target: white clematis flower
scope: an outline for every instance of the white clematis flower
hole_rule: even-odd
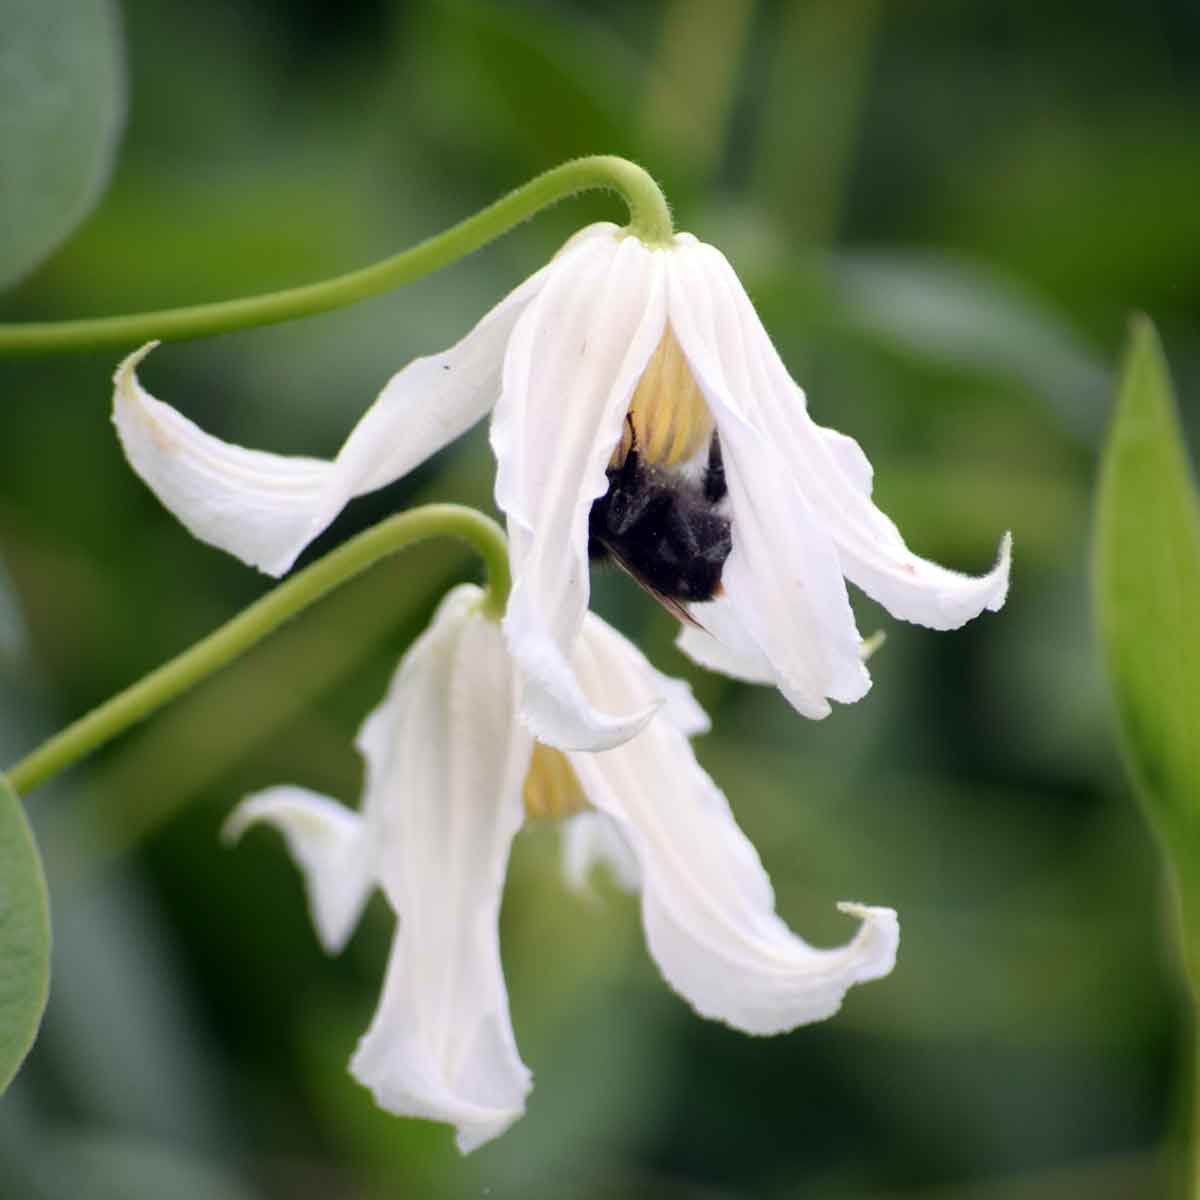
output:
[[[637,736],[611,751],[561,753],[536,742],[518,715],[519,680],[498,625],[480,611],[480,589],[464,585],[447,595],[431,626],[407,652],[380,707],[366,720],[357,742],[367,764],[362,809],[357,813],[297,787],[277,787],[244,800],[229,820],[231,837],[262,820],[280,828],[304,874],[315,924],[325,948],[335,952],[346,941],[374,884],[381,886],[398,920],[380,1005],[352,1060],[351,1070],[386,1110],[452,1123],[464,1153],[499,1135],[521,1116],[532,1079],[515,1046],[501,966],[497,924],[510,845],[525,816],[562,816],[590,806],[567,824],[566,849],[571,875],[579,882],[595,860],[611,864],[625,887],[639,889],[648,947],[666,979],[698,1012],[753,1034],[774,1034],[833,1015],[850,985],[886,975],[894,965],[899,933],[894,911],[848,903],[840,908],[862,922],[855,938],[839,949],[815,949],[790,932],[774,912],[771,885],[754,850],[735,823],[725,799],[692,755],[688,739],[708,726],[686,685],[659,675],[631,643],[590,613],[583,621],[573,664],[590,703],[607,713],[630,699],[647,706],[665,695],[661,711]]]
[[[871,501],[872,468],[856,441],[812,421],[801,389],[788,374],[734,272],[720,252],[682,233],[668,246],[651,247],[607,223],[576,234],[550,264],[519,286],[451,350],[412,362],[391,379],[333,461],[285,457],[225,445],[143,390],[134,371],[149,346],[128,357],[116,373],[114,419],[130,462],[193,534],[274,575],[282,574],[352,497],[395,481],[495,408],[490,437],[498,462],[496,500],[507,517],[515,585],[503,627],[525,677],[522,714],[540,740],[562,748],[608,748],[632,736],[649,719],[655,704],[602,712],[588,701],[573,661],[589,598],[589,511],[610,485],[607,472],[635,446],[642,461],[666,470],[698,470],[716,428],[723,453],[732,544],[714,600],[691,608],[702,628],[685,627],[679,643],[696,661],[739,678],[776,684],[806,717],[825,717],[832,701],[857,701],[871,686],[844,580],[853,582],[898,618],[938,629],[952,629],[1005,601],[1009,571],[1009,539],[990,573],[975,579],[912,555],[894,524]]]

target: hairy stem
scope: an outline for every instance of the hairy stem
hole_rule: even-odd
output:
[[[364,268],[321,282],[242,299],[122,316],[54,322],[0,325],[0,358],[129,346],[152,340],[182,340],[292,320],[354,304],[420,278],[465,256],[519,224],[543,208],[569,196],[591,189],[608,189],[620,195],[629,209],[628,231],[651,245],[667,244],[674,234],[666,198],[648,173],[634,163],[616,156],[594,156],[572,160],[541,174],[474,215],[407,250]]]

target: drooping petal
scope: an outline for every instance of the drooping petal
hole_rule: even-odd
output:
[[[678,649],[699,665],[747,683],[774,685],[777,675],[760,647],[750,637],[727,596],[719,596],[711,602],[690,605],[690,614],[698,624],[682,624],[675,643]]]
[[[675,642],[676,647],[700,666],[746,683],[772,685],[776,682],[775,674],[769,661],[749,636],[728,598],[722,595],[710,602],[690,605],[689,611],[696,624],[682,623]],[[859,648],[860,659],[867,662],[885,641],[885,634],[881,629],[861,642]]]
[[[741,674],[757,673],[765,659],[785,697],[804,715],[818,719],[829,714],[828,697],[845,703],[860,699],[871,683],[858,652],[859,638],[835,546],[797,484],[795,476],[780,447],[749,419],[742,400],[755,386],[756,363],[723,296],[705,278],[693,242],[681,237],[668,260],[669,319],[712,412],[720,435],[731,514],[733,548],[722,572],[722,586],[737,620],[741,644],[728,648],[737,661],[752,665]]]
[[[871,467],[854,439],[817,425],[808,414],[804,394],[788,373],[729,263],[714,247],[697,245],[687,255],[697,285],[719,296],[723,320],[735,329],[754,368],[744,387],[734,386],[734,398],[750,423],[779,448],[812,512],[835,542],[844,575],[898,618],[940,630],[957,628],[986,609],[998,610],[1007,596],[1011,539],[1005,534],[995,566],[984,576],[972,577],[942,567],[911,553],[893,522],[871,502]]]
[[[389,1111],[455,1124],[459,1149],[464,1153],[499,1135],[521,1116],[531,1079],[515,1047],[499,953],[498,918],[510,844],[523,819],[521,792],[533,741],[517,720],[517,682],[498,626],[479,612],[477,588],[452,592],[426,636],[406,655],[386,723],[377,721],[364,740],[386,737],[391,748],[378,800],[371,800],[371,824],[377,835],[380,878],[398,921],[382,997],[370,1027],[352,1059],[351,1070]]]
[[[438,651],[425,649],[429,638],[439,647],[445,635],[438,630],[444,621],[456,628],[480,600],[479,588],[465,587],[448,593],[428,631],[413,644],[394,674],[386,697],[366,718],[355,741],[365,765],[361,812],[355,813],[333,800],[296,786],[280,786],[249,796],[229,815],[222,836],[236,842],[250,826],[263,821],[276,827],[284,836],[294,859],[304,872],[311,913],[323,947],[332,954],[340,950],[354,928],[377,877],[375,856],[392,807],[402,802],[395,781],[402,777],[403,765],[397,763],[393,730],[415,695],[420,696],[429,658]]]
[[[664,254],[612,229],[584,243],[572,257],[555,259],[544,288],[518,320],[505,359],[503,389],[492,423],[491,438],[498,462],[496,500],[507,516],[514,584],[504,624],[511,649],[526,678],[521,714],[538,739],[559,748],[605,748],[629,738],[648,720],[654,708],[631,709],[626,702],[606,712],[588,703],[574,674],[570,656],[589,600],[588,515],[592,503],[608,486],[606,470],[636,384],[665,328]]]
[[[473,425],[486,413],[498,396],[504,349],[517,318],[540,289],[550,268],[545,268],[510,293],[457,344],[442,353],[413,360],[389,380],[332,462],[249,450],[220,440],[144,390],[136,375],[136,367],[157,342],[145,346],[122,361],[114,377],[114,422],[129,462],[166,506],[195,536],[274,576],[285,574],[304,547],[331,522],[350,499],[398,479]]]
[[[789,931],[774,911],[772,887],[754,849],[734,821],[725,798],[696,761],[686,737],[666,721],[655,718],[636,738],[606,753],[568,755],[592,806],[613,820],[636,857],[640,870],[643,919],[650,951],[669,983],[702,1014],[754,1034],[772,1034],[833,1015],[850,985],[886,975],[893,966],[898,943],[898,920],[891,909],[848,904],[841,908],[862,921],[858,934],[846,945],[832,950],[814,948]],[[614,652],[613,635],[597,637],[598,618],[589,618],[576,658],[590,697],[604,705],[612,694],[647,695],[653,686],[643,673],[636,655]]]
[[[194,536],[270,573],[281,574],[294,558],[290,548],[305,545],[314,508],[332,476],[332,464],[316,459],[275,455],[234,446],[207,434],[186,417],[147,393],[137,378],[136,367],[158,343],[151,342],[123,360],[114,377],[113,419],[129,463],[164,504]]]
[[[310,911],[321,944],[329,954],[340,951],[357,923],[375,879],[372,846],[360,817],[333,800],[298,787],[280,786],[251,795],[235,808],[224,825],[223,837],[236,842],[250,826],[263,821],[277,828],[284,836],[290,851],[304,875]]]
[[[628,892],[637,892],[640,882],[637,860],[612,821],[600,812],[588,811],[574,815],[563,822],[561,830],[564,878],[571,889],[577,892],[586,892],[593,869],[599,865],[606,867],[616,885]]]

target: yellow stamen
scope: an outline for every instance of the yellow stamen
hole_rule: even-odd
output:
[[[587,807],[587,802],[577,778],[565,754],[536,741],[524,784],[523,796],[526,813],[530,819],[560,819],[582,811]]]
[[[643,461],[669,467],[691,457],[707,442],[713,427],[712,418],[672,329],[668,326],[634,391],[629,410],[630,420],[625,423],[620,441],[612,457],[611,465],[619,466],[635,443]]]

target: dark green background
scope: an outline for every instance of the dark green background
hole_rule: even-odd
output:
[[[1015,532],[1013,588],[1007,608],[948,635],[897,624],[856,595],[861,629],[887,628],[868,698],[818,724],[799,719],[775,693],[707,678],[674,653],[672,622],[620,576],[596,580],[596,604],[668,670],[691,678],[716,727],[697,747],[766,861],[786,920],[814,942],[846,937],[837,899],[892,904],[904,933],[893,977],[852,991],[837,1019],[778,1039],[754,1040],[700,1020],[662,984],[644,952],[634,902],[602,884],[591,904],[564,892],[550,828],[519,838],[503,913],[503,945],[518,1043],[537,1080],[526,1118],[499,1142],[462,1161],[446,1128],[381,1115],[344,1069],[381,984],[391,920],[379,902],[341,960],[326,960],[309,930],[298,878],[271,834],[226,851],[216,832],[237,797],[288,780],[355,801],[360,775],[350,738],[446,585],[476,570],[456,546],[425,547],[374,571],[170,710],[35,797],[57,921],[55,975],[44,1035],[0,1111],[0,1196],[152,1197],[803,1197],[989,1200],[1168,1196],[1166,1160],[1183,1037],[1156,855],[1120,772],[1086,604],[1090,492],[1127,312],[1140,307],[1158,320],[1192,431],[1200,373],[1200,11],[1189,0],[1011,3],[935,2],[385,3],[135,0],[124,5],[131,75],[130,121],[109,194],[74,238],[0,307],[0,320],[104,314],[215,299],[318,278],[374,260],[448,224],[564,157],[604,151],[638,159],[663,183],[681,226],[724,249],[820,420],[857,437],[876,465],[876,496],[919,552],[966,571],[985,569],[1005,527]],[[124,465],[107,417],[115,353],[0,365],[0,552],[29,633],[0,669],[0,761],[12,761],[43,735],[205,633],[266,588],[262,577],[190,539]],[[160,349],[143,370],[144,383],[221,437],[272,450],[330,455],[392,370],[454,340],[585,221],[622,218],[611,198],[569,201],[441,275],[360,307],[297,324]],[[310,555],[397,508],[435,498],[489,506],[493,469],[482,428],[394,487],[355,503]]]

